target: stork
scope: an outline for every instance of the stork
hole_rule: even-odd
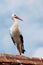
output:
[[[17,48],[21,56],[21,53],[24,53],[25,51],[23,43],[24,43],[22,34],[21,33],[19,25],[17,20],[19,20],[24,21],[22,19],[17,16],[15,15],[17,14],[12,14],[12,16],[11,17],[14,22],[13,23],[13,24],[10,29],[10,35],[12,40],[14,44]]]

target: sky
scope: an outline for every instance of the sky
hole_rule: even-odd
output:
[[[24,20],[24,22],[19,22],[19,25],[21,29],[24,40],[24,47],[26,51],[23,55],[33,57],[41,57],[42,59],[43,55],[43,0],[0,0],[0,53],[3,54],[11,54],[15,55],[19,54],[19,53],[17,49],[13,43],[11,39],[9,30],[13,23],[12,18],[11,20],[11,15],[14,13]]]

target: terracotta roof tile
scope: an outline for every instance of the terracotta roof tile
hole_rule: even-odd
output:
[[[3,65],[7,65],[4,63],[7,63],[9,65],[8,62],[9,63],[13,63],[11,64],[10,65],[14,64],[15,65],[21,64],[25,65],[29,64],[27,65],[43,65],[43,58],[33,58],[35,57],[32,58],[20,55],[16,55],[6,54],[0,54],[0,63],[2,63],[2,65],[5,64]]]

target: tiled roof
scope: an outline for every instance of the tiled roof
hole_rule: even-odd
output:
[[[35,57],[32,58],[20,55],[16,55],[4,54],[0,54],[0,65],[21,65],[19,64],[24,65],[43,65],[43,58],[33,58]]]

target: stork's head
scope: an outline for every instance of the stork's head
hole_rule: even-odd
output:
[[[15,19],[17,19],[23,21],[22,19],[17,16],[15,15],[17,14],[12,14],[11,18],[14,20]]]

